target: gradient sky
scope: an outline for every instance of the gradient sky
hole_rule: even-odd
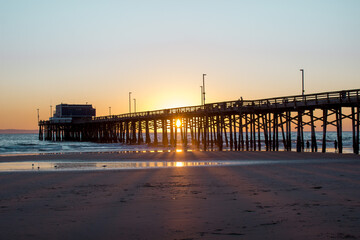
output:
[[[128,91],[133,92],[132,96],[137,99],[137,110],[141,111],[200,104],[200,87],[203,73],[207,74],[206,81],[207,103],[241,98],[252,99],[289,95],[301,94],[301,68],[305,68],[305,89],[307,93],[360,88],[360,0],[267,1],[191,0],[172,1],[168,0],[160,1],[35,1],[0,1],[0,129],[37,129],[36,108],[40,108],[40,119],[49,118],[50,106],[62,103],[91,103],[96,107],[98,116],[107,114],[110,105],[113,114],[128,113]]]

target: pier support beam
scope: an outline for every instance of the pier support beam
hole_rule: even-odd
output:
[[[157,146],[158,144],[157,129],[157,120],[155,119],[153,120],[154,124],[154,141],[153,142],[154,146]]]
[[[336,122],[337,134],[338,150],[339,153],[342,153],[343,148],[342,139],[342,112],[341,108],[339,108],[335,110],[336,112]]]
[[[352,107],[351,109],[352,121],[352,129],[353,147],[353,151],[355,154],[359,154],[359,108]]]
[[[327,109],[323,109],[323,130],[322,147],[322,152],[325,153],[326,151],[327,144],[326,140],[327,132],[327,128],[328,120],[327,122],[328,113]]]
[[[298,115],[297,132],[297,152],[301,152],[303,148],[302,138],[303,132],[302,134],[303,130],[302,115],[303,114],[302,111],[298,111]]]
[[[313,111],[311,108],[310,112],[311,124],[311,151],[313,152],[317,152],[317,145],[315,131],[315,127],[314,120]]]

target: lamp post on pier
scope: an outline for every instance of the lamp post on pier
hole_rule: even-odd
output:
[[[136,113],[136,99],[134,97],[133,101],[134,99],[134,113]]]
[[[37,114],[38,124],[39,122],[39,109],[37,109]]]
[[[305,92],[304,85],[304,69],[300,69],[300,70],[302,73],[302,94],[303,96]]]
[[[203,84],[202,88],[203,94],[203,105],[205,105],[205,78],[206,74],[203,74]]]
[[[200,86],[201,92],[201,105],[203,105],[203,86]]]
[[[109,107],[109,115],[111,115],[111,107]]]
[[[131,93],[133,92],[129,92],[129,113],[131,113]]]

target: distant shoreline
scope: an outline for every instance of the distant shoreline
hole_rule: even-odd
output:
[[[16,129],[0,129],[0,134],[31,134],[38,133],[38,130],[32,130]]]

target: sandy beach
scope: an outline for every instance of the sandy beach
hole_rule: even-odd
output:
[[[180,161],[284,160],[275,164],[198,167],[176,167],[172,168],[95,171],[43,172],[12,172],[0,173],[0,239],[360,239],[360,156],[351,154],[335,154],[280,152],[176,152],[133,153],[104,153],[54,154],[14,156],[0,156],[0,162],[27,161],[85,160],[90,161]]]

